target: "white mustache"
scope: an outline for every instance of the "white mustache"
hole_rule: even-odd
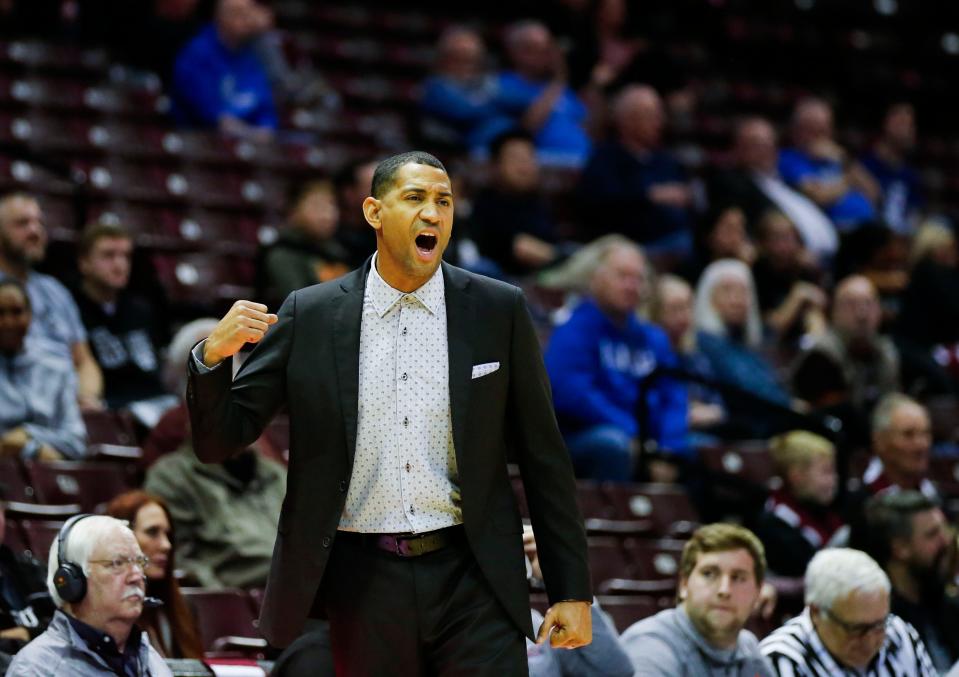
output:
[[[124,591],[123,598],[133,597],[137,597],[142,601],[145,595],[144,591],[140,586],[127,586]]]

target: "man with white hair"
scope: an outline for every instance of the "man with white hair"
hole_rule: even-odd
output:
[[[58,609],[47,630],[20,651],[11,664],[8,674],[20,677],[38,677],[60,675],[75,677],[122,675],[126,677],[172,677],[172,673],[146,637],[135,624],[143,609],[145,597],[145,569],[147,562],[132,531],[121,521],[108,516],[80,515],[67,520],[50,549],[47,583],[48,589]]]
[[[768,636],[760,643],[760,650],[769,660],[780,677],[833,677],[837,675],[855,675],[863,677],[931,677],[938,674],[916,630],[890,611],[890,582],[886,574],[873,559],[861,551],[845,548],[833,548],[818,552],[808,566],[805,577],[805,609],[801,615],[791,620]]]

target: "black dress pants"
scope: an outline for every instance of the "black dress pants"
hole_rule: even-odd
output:
[[[507,677],[528,675],[525,638],[508,616],[481,573],[464,536],[440,550],[415,557],[401,557],[342,534],[336,539],[328,562],[321,591],[322,603],[329,621],[334,661],[337,677]]]

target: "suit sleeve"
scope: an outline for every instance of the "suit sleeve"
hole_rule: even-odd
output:
[[[190,413],[194,452],[204,462],[219,462],[244,449],[259,437],[262,431],[285,401],[286,387],[286,368],[293,340],[296,293],[289,296],[278,312],[278,320],[251,354],[231,384],[231,369],[221,368],[201,374],[194,364],[192,354],[188,362],[189,377],[187,391],[187,402]]]
[[[510,354],[511,372],[507,410],[511,416],[511,442],[521,473],[537,543],[539,556],[550,604],[565,600],[592,600],[584,524],[575,500],[575,485],[571,462],[556,421],[549,383],[536,334],[522,294],[516,291]]]

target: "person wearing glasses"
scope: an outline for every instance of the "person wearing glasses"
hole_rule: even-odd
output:
[[[136,624],[144,608],[146,577],[149,561],[143,554],[134,534],[122,521],[108,516],[83,515],[71,519],[63,527],[51,547],[48,564],[47,587],[58,609],[46,631],[20,650],[9,667],[8,674],[23,677],[43,677],[57,675],[76,677],[119,675],[126,677],[172,677],[172,672]]]
[[[812,559],[805,573],[805,608],[802,614],[777,629],[760,643],[760,650],[772,664],[779,677],[831,677],[839,675],[855,675],[859,677],[931,677],[939,674],[917,632],[911,625],[890,612],[890,580],[880,566],[865,552],[847,548],[833,548],[820,551]]]

